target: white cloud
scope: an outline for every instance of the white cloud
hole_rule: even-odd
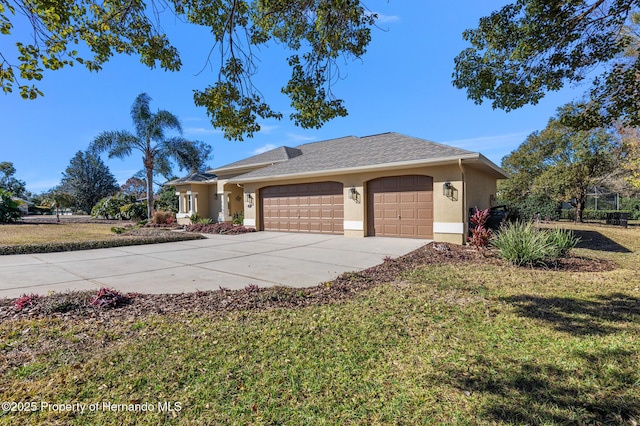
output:
[[[520,145],[526,138],[526,137],[532,133],[531,131],[527,131],[523,132],[513,133],[508,134],[462,139],[441,142],[443,143],[465,149],[472,149],[475,151],[481,151],[483,147],[488,148],[493,148],[497,146],[514,145],[512,144]]]
[[[377,20],[375,20],[379,23],[393,23],[401,21],[399,16],[391,15],[377,14]]]
[[[212,128],[196,127],[189,127],[184,130],[185,134],[198,135],[222,134],[220,130]]]
[[[533,131],[524,131],[522,132],[473,138],[456,140],[444,141],[442,143],[475,152],[479,152],[486,156],[491,160],[497,164],[501,163],[502,158],[519,147],[532,132]]]
[[[265,145],[254,150],[254,151],[251,153],[255,155],[263,153],[274,149],[278,147],[277,146],[272,144],[267,144]]]
[[[316,141],[317,139],[318,138],[292,133],[287,133],[286,135],[287,139],[289,142],[300,143]]]
[[[375,15],[377,16],[375,21],[379,24],[382,23],[393,23],[398,22],[400,21],[400,17],[395,15],[386,15],[381,13],[373,12],[369,12],[368,15]]]
[[[269,134],[280,127],[281,126],[273,125],[262,125],[261,123],[260,128],[260,133],[263,134]]]

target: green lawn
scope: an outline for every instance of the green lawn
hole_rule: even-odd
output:
[[[620,267],[612,271],[591,273],[510,267],[497,263],[426,266],[410,272],[395,282],[380,285],[344,302],[298,309],[182,315],[159,315],[113,320],[78,319],[72,320],[49,319],[10,321],[0,324],[0,401],[37,402],[35,413],[2,412],[1,424],[74,424],[89,425],[144,424],[206,425],[213,424],[367,425],[376,424],[607,424],[636,425],[640,418],[640,228],[579,227],[584,231],[606,236],[612,244],[597,250],[578,248],[578,255],[614,260]],[[39,403],[85,403],[85,413],[57,413]],[[103,403],[140,405],[107,410]]]
[[[91,223],[68,223],[64,221],[60,223],[36,223],[4,224],[0,225],[0,245],[11,245],[34,244],[55,242],[62,243],[81,241],[89,241],[110,239],[115,238],[115,234],[111,231],[111,227],[119,224]]]

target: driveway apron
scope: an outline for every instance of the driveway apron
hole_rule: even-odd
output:
[[[427,244],[430,240],[394,238],[349,238],[333,235],[268,232],[258,232],[238,235],[210,235],[201,240],[68,252],[25,255],[0,256],[0,297],[14,298],[26,293],[46,294],[52,292],[93,289],[108,287],[124,292],[154,293],[158,294],[216,290],[220,288],[240,289],[252,284],[263,287],[279,285],[293,287],[309,287],[331,280],[345,272],[361,270],[381,263],[386,256],[397,257]]]

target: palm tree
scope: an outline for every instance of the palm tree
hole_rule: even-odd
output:
[[[131,115],[135,128],[135,134],[128,131],[106,131],[97,136],[91,144],[90,149],[99,153],[107,151],[110,158],[116,157],[123,159],[131,155],[134,149],[143,152],[143,162],[146,173],[147,193],[146,192],[148,218],[151,219],[153,212],[153,173],[169,174],[171,168],[170,159],[174,159],[181,169],[190,169],[198,157],[198,151],[194,143],[187,140],[180,136],[176,137],[165,138],[164,129],[173,129],[182,134],[182,129],[179,119],[171,113],[165,110],[159,110],[154,113],[150,111],[149,105],[151,98],[145,93],[141,93],[135,100],[131,109]]]

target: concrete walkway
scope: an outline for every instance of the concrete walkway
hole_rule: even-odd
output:
[[[211,235],[202,240],[68,252],[25,255],[0,256],[0,297],[14,298],[26,293],[46,294],[51,291],[82,290],[109,287],[124,292],[157,293],[178,293],[209,290],[216,290],[220,287],[239,290],[250,284],[261,286],[281,285],[295,287],[307,287],[331,280],[344,272],[361,270],[381,263],[386,256],[397,257],[427,244],[429,240],[385,238],[347,238],[342,236],[265,232],[257,232],[240,235]]]

